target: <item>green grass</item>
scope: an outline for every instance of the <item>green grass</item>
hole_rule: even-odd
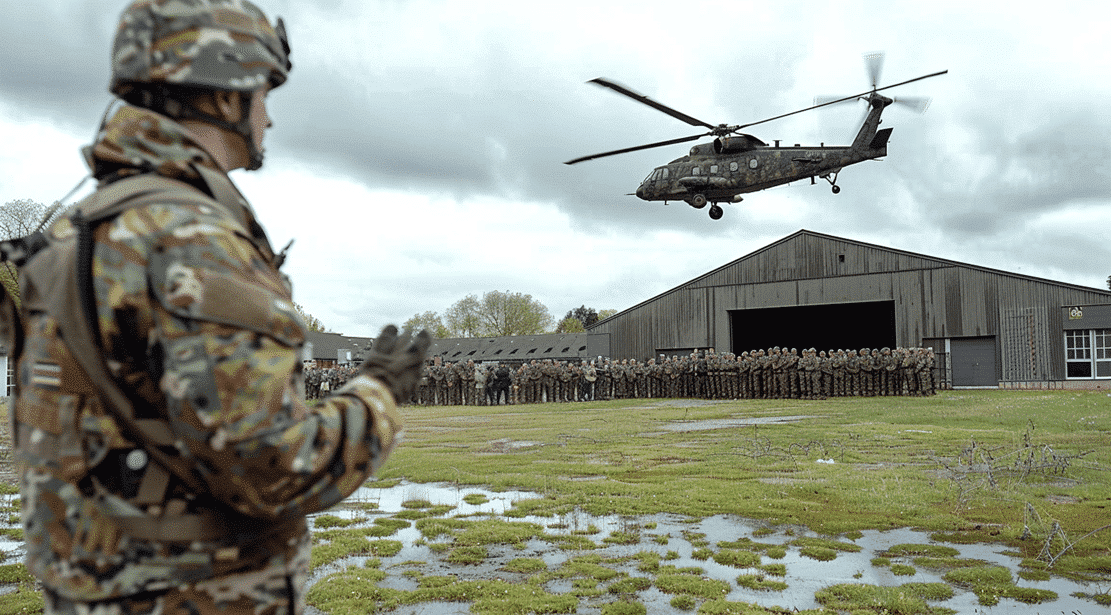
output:
[[[1111,431],[1111,402],[1103,391],[951,391],[927,398],[848,398],[810,402],[798,400],[750,400],[717,403],[663,404],[639,400],[487,407],[406,407],[407,438],[382,471],[382,478],[530,490],[546,497],[518,501],[508,514],[554,516],[581,510],[591,514],[641,515],[668,512],[699,518],[719,514],[733,514],[777,525],[803,526],[829,536],[910,526],[931,531],[944,540],[1000,542],[1036,556],[1037,540],[1021,542],[1027,503],[1040,513],[1042,524],[1032,528],[1035,539],[1046,536],[1053,518],[1072,536],[1081,536],[1097,528],[1111,505],[1111,447],[1104,446]],[[994,486],[983,476],[966,471],[970,455],[985,452],[1010,465],[1048,448],[1068,461],[1067,467],[996,473]],[[685,433],[659,429],[672,422],[795,415],[815,417],[797,422]],[[1110,531],[1097,533],[1076,547],[1078,557],[1111,550]],[[489,454],[486,444],[494,437],[548,444]],[[1076,500],[1050,502],[1049,496],[1069,495]],[[837,464],[815,464],[815,460],[835,456]],[[1060,486],[1063,477],[1073,486]]]
[[[989,542],[1023,558],[1024,576],[1064,576],[1107,584],[1111,577],[1111,530],[1077,539],[1105,524],[1111,507],[1111,399],[1102,392],[1050,391],[956,391],[929,398],[832,399],[823,401],[755,400],[716,403],[637,400],[515,406],[405,408],[406,438],[371,486],[387,488],[404,480],[420,483],[446,482],[458,486],[466,503],[483,503],[468,487],[536,492],[541,497],[517,500],[505,517],[444,517],[452,509],[415,498],[399,513],[352,529],[335,514],[315,517],[313,565],[336,568],[310,588],[309,603],[330,615],[374,613],[427,602],[460,602],[472,613],[641,613],[648,583],[678,610],[710,614],[780,612],[724,598],[736,585],[707,577],[702,569],[670,566],[661,554],[641,552],[616,562],[594,554],[603,546],[669,538],[678,550],[687,542],[697,556],[747,568],[737,580],[773,592],[790,577],[784,564],[761,564],[761,558],[784,559],[788,547],[810,557],[836,558],[839,553],[860,550],[853,542],[863,531],[908,527],[927,530],[935,542]],[[980,561],[961,559],[945,544],[895,546],[872,560],[897,572],[913,568],[952,573],[950,584],[977,592],[981,599],[1035,603],[1050,596],[1017,585]],[[910,583],[895,587],[846,584],[823,588],[816,596],[825,608],[855,613],[943,613],[937,602],[952,594],[951,585]],[[652,535],[635,517],[659,513],[680,514],[693,523],[712,515],[732,515],[757,521],[753,537],[776,535],[768,545],[746,537],[713,543],[701,532],[683,531],[681,536]],[[572,556],[564,565],[549,567],[539,558],[505,558],[492,579],[469,579],[475,564],[539,540]],[[373,559],[393,556],[401,543],[389,537],[414,525],[431,551],[428,563],[382,566]],[[813,417],[796,422],[690,432],[663,429],[674,422],[798,415]],[[619,531],[550,529],[578,512],[630,517]],[[1075,544],[1051,569],[1036,559],[1056,521]],[[0,614],[42,611],[41,597],[22,590],[0,597]],[[528,441],[542,444],[491,453],[490,440]],[[374,518],[377,502],[353,502],[351,506]],[[968,463],[987,461],[995,468],[990,478]],[[544,583],[556,579],[572,593],[551,593]],[[550,526],[520,520],[529,515],[555,520]],[[1039,467],[1049,449],[1062,462]],[[1107,596],[1094,594],[1093,607]],[[1050,542],[1054,555],[1064,547]],[[833,457],[836,464],[815,463]]]

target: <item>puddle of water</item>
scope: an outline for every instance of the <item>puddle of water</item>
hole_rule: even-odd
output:
[[[693,558],[694,547],[683,536],[684,531],[702,533],[716,552],[716,542],[752,538],[758,542],[784,545],[799,537],[817,536],[801,528],[783,528],[769,536],[753,537],[753,531],[765,527],[760,522],[724,515],[697,520],[666,514],[636,517],[597,516],[576,512],[556,517],[530,517],[506,519],[536,523],[553,535],[580,533],[592,526],[599,531],[586,536],[603,547],[588,552],[606,557],[630,556],[645,551],[661,554],[661,565],[702,568],[704,577],[726,581],[732,589],[726,600],[802,610],[820,608],[813,596],[819,589],[841,583],[893,586],[913,582],[944,582],[941,574],[919,568],[914,576],[895,576],[888,567],[873,567],[870,559],[895,544],[931,544],[927,534],[909,529],[864,532],[861,538],[851,542],[862,547],[858,553],[839,552],[837,558],[826,563],[801,556],[798,547],[787,546],[787,557],[777,560],[762,555],[761,564],[783,563],[788,573],[782,579],[789,588],[780,592],[761,592],[735,585],[738,575],[760,572]],[[416,585],[401,573],[412,568],[394,566],[403,562],[422,561],[424,574],[442,575],[453,574],[463,579],[517,579],[521,576],[498,570],[513,558],[540,558],[552,569],[584,552],[562,551],[543,540],[530,540],[523,549],[491,544],[487,560],[475,566],[446,565],[443,553],[434,553],[426,546],[413,544],[421,537],[415,528],[407,528],[390,537],[405,544],[398,555],[380,559],[389,576],[383,585],[410,590]],[[331,515],[388,516],[403,510],[402,501],[417,500],[456,507],[445,516],[487,515],[500,517],[516,501],[540,496],[524,491],[494,492],[478,488],[438,484],[401,484],[389,489],[377,489],[370,483],[353,496],[354,501],[373,502],[379,506],[375,511],[330,511]],[[1032,607],[1004,598],[995,609],[1007,611],[1086,613],[1104,610],[1095,603],[1070,596],[1075,592],[1097,593],[1104,588],[1057,578],[1040,582],[1019,580],[1018,559],[1003,554],[1001,545],[948,545],[960,551],[960,558],[983,560],[1009,568],[1020,586],[1054,590],[1059,599]],[[980,605],[974,593],[956,588],[952,599],[928,604],[954,609],[961,615],[981,614],[993,610]],[[651,614],[690,615],[670,606],[671,596],[653,587],[637,594]],[[427,603],[393,612],[441,615],[470,612],[467,603]],[[361,565],[366,557],[351,557],[314,571],[310,583],[354,563]],[[610,544],[602,541],[613,533],[639,531],[640,541],[635,544]],[[570,592],[571,581],[555,581],[545,586],[551,592]],[[475,493],[485,495],[490,501],[473,506],[461,498]],[[650,576],[636,570],[636,561],[615,568],[632,576]],[[578,613],[598,613],[600,609],[582,601]],[[656,541],[658,536],[667,536],[666,545]]]
[[[747,417],[721,419],[712,419],[693,421],[675,421],[661,426],[662,429],[668,432],[678,432],[701,431],[762,425],[790,423],[818,417],[807,415],[789,416]]]
[[[608,557],[629,556],[644,551],[661,554],[661,565],[703,568],[705,577],[725,581],[732,589],[725,599],[802,610],[820,607],[813,598],[816,591],[837,583],[857,583],[890,586],[913,582],[943,582],[940,574],[921,569],[913,576],[895,576],[889,568],[870,565],[877,553],[897,544],[931,544],[927,534],[909,529],[863,532],[863,537],[853,542],[863,548],[857,553],[840,552],[835,560],[822,562],[801,556],[797,547],[788,547],[786,558],[775,560],[762,555],[761,564],[780,563],[786,565],[788,589],[781,592],[760,592],[736,586],[737,577],[757,570],[736,568],[692,557],[695,548],[683,535],[684,531],[702,533],[715,551],[718,541],[733,541],[747,537],[763,543],[785,544],[796,538],[814,535],[799,528],[777,528],[777,533],[753,538],[753,531],[765,527],[760,522],[724,515],[695,520],[668,514],[635,517],[595,516],[579,511],[556,517],[531,517],[506,519],[536,523],[552,535],[580,534],[592,526],[599,531],[586,536],[603,547],[587,552]],[[370,525],[374,518],[391,516],[405,509],[401,503],[415,499],[455,507],[445,516],[452,517],[475,515],[499,518],[518,501],[540,497],[537,493],[518,491],[497,491],[443,484],[401,484],[385,490],[368,483],[347,500],[349,505],[322,513],[348,518],[368,518],[357,526]],[[513,558],[541,558],[551,570],[584,552],[563,551],[542,540],[530,540],[523,549],[500,545],[489,545],[489,557],[477,566],[447,565],[444,553],[435,553],[426,545],[419,545],[420,532],[411,526],[387,538],[401,542],[404,548],[395,556],[378,558],[388,575],[381,585],[404,590],[416,589],[416,582],[402,573],[415,568],[402,562],[424,562],[418,569],[428,575],[456,575],[462,579],[503,579],[517,582],[523,577],[499,570]],[[1075,592],[1096,593],[1106,589],[1106,584],[1085,584],[1053,577],[1050,581],[1016,581],[1020,586],[1052,590],[1060,596],[1054,601],[1031,607],[1005,598],[994,609],[981,606],[972,592],[956,589],[953,599],[929,604],[953,609],[962,615],[979,615],[986,612],[1097,613],[1108,609],[1070,595]],[[1018,559],[1004,554],[1002,545],[948,545],[960,551],[959,557],[984,560],[1007,567],[1018,580]],[[399,615],[451,615],[470,612],[470,603],[424,603],[391,610]],[[690,615],[670,606],[672,596],[652,587],[637,594],[649,613],[664,615]],[[327,575],[364,562],[368,558],[354,555],[312,571],[310,585]],[[24,543],[0,538],[0,550],[4,564],[23,561]],[[613,533],[639,531],[639,543],[623,545],[602,542]],[[571,581],[555,581],[545,587],[552,592],[571,591]],[[632,576],[652,576],[637,570],[635,561],[615,568]],[[583,600],[577,613],[589,614],[600,613],[600,609]],[[469,494],[482,494],[489,501],[471,505],[462,499]],[[10,505],[16,496],[2,496],[0,505]],[[376,503],[376,510],[364,510],[358,504]],[[0,520],[0,527],[14,527],[6,520]],[[666,545],[655,539],[666,535]],[[311,615],[323,615],[310,606]]]

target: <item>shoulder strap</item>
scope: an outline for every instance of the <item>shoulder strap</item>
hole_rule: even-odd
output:
[[[95,224],[113,217],[128,209],[160,201],[203,201],[211,203],[211,199],[192,186],[162,177],[143,175],[121,180],[98,191],[74,207],[71,219],[78,228],[62,237],[49,236],[50,248],[35,255],[23,268],[22,292],[25,310],[39,309],[53,316],[58,323],[64,340],[74,358],[102,396],[105,408],[117,421],[126,437],[139,445],[160,465],[197,493],[203,493],[204,488],[184,459],[164,452],[158,445],[166,439],[144,422],[136,419],[134,402],[121,388],[107,368],[99,340],[91,271],[92,230]]]

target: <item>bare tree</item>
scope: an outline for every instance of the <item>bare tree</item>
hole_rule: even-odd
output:
[[[295,309],[302,317],[309,331],[320,332],[329,332],[320,320],[306,311],[303,306],[295,302],[293,304]]]
[[[20,199],[7,202],[0,209],[0,240],[8,240],[26,236],[43,227],[59,214],[60,208],[47,206],[30,199]],[[18,306],[20,298],[18,284],[18,276],[15,264],[5,260],[0,268],[0,282],[3,286],[5,292],[12,296]]]

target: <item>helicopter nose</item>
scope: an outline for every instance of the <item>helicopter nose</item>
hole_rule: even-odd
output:
[[[641,184],[635,191],[635,195],[639,198],[643,200],[647,200],[646,195],[645,185]]]

